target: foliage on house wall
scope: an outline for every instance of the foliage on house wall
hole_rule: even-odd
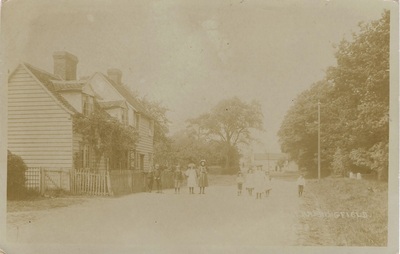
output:
[[[125,157],[127,151],[134,149],[139,136],[135,128],[121,123],[116,119],[110,116],[99,108],[97,106],[96,108],[89,117],[79,114],[74,115],[73,122],[73,129],[74,133],[81,134],[83,138],[83,142],[89,145],[93,150],[96,163],[95,168],[97,168],[102,157],[105,156],[117,160]],[[76,155],[74,159],[77,160],[80,155]],[[77,164],[75,160],[74,164]]]

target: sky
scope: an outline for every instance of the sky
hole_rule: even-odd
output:
[[[12,71],[21,60],[48,71],[53,72],[52,52],[65,50],[78,57],[78,76],[88,76],[95,72],[106,73],[108,68],[119,68],[123,73],[122,82],[149,99],[159,101],[170,110],[167,115],[171,122],[170,135],[185,128],[185,121],[208,111],[221,100],[231,98],[235,96],[246,102],[257,99],[262,105],[264,127],[265,131],[253,133],[262,143],[253,146],[253,150],[259,152],[281,152],[277,134],[284,116],[297,95],[324,77],[326,68],[336,64],[333,45],[338,43],[344,38],[351,38],[351,33],[358,31],[358,23],[379,19],[383,10],[392,8],[396,4],[390,1],[372,0],[310,0],[306,1],[292,0],[208,0],[198,1],[176,0],[72,0],[66,1],[56,0],[8,0],[2,7],[2,44],[6,70]]]

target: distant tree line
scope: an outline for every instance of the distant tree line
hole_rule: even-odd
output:
[[[156,103],[144,100],[144,104],[152,115],[157,120],[159,131],[155,132],[154,140],[155,154],[154,160],[161,165],[173,166],[179,164],[184,167],[191,162],[197,163],[202,159],[206,159],[208,165],[219,166],[223,168],[225,173],[233,173],[238,171],[240,155],[238,145],[243,143],[247,144],[252,141],[251,130],[254,129],[262,130],[262,116],[260,104],[256,101],[248,103],[242,101],[236,97],[222,100],[208,112],[194,118],[187,120],[186,128],[171,136],[167,136],[169,122],[166,116],[167,109],[159,103]]]
[[[371,172],[376,173],[379,179],[387,179],[388,173],[389,108],[389,53],[390,31],[390,11],[384,11],[380,19],[367,24],[359,23],[360,31],[353,34],[351,41],[343,39],[337,46],[335,57],[338,65],[328,68],[324,79],[311,85],[311,87],[297,96],[292,107],[288,110],[278,133],[280,140],[282,151],[288,153],[293,160],[303,169],[309,172],[314,177],[317,173],[317,140],[318,136],[317,109],[318,99],[320,102],[321,122],[321,173],[326,176],[330,174],[347,175],[349,171],[365,173]]]

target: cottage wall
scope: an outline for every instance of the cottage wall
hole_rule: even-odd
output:
[[[150,126],[150,121],[151,120],[146,117],[141,117],[140,121],[139,132],[139,140],[137,144],[137,153],[145,155],[144,156],[144,170],[148,170],[152,167],[153,161],[153,136],[149,134]]]
[[[49,93],[41,84],[37,82],[21,64],[10,78],[8,86],[8,149],[12,152],[22,157],[28,167],[64,168],[68,169],[72,168],[73,164],[72,120],[70,115]]]

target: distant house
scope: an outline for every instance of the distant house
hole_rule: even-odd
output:
[[[67,52],[55,52],[53,56],[54,60],[54,73],[49,73],[26,63],[21,63],[10,75],[8,81],[8,150],[22,157],[28,167],[34,167],[53,168],[69,170],[74,168],[74,156],[79,155],[81,167],[93,167],[93,157],[90,146],[83,141],[81,136],[73,132],[73,116],[77,114],[90,115],[94,108],[98,105],[111,116],[126,124],[137,127],[139,134],[139,140],[135,151],[128,151],[124,163],[115,163],[111,166],[107,158],[103,158],[96,169],[114,169],[113,166],[119,165],[119,169],[138,169],[147,170],[152,163],[153,153],[153,136],[154,120],[146,114],[144,109],[141,105],[120,83],[116,83],[120,77],[113,76],[114,72],[110,72],[108,77],[100,73],[95,73],[89,78],[77,80],[76,71],[78,60],[75,56]]]
[[[264,170],[275,171],[298,171],[298,166],[292,161],[290,161],[288,155],[283,153],[253,153],[251,157],[251,162],[253,166],[262,165]]]

